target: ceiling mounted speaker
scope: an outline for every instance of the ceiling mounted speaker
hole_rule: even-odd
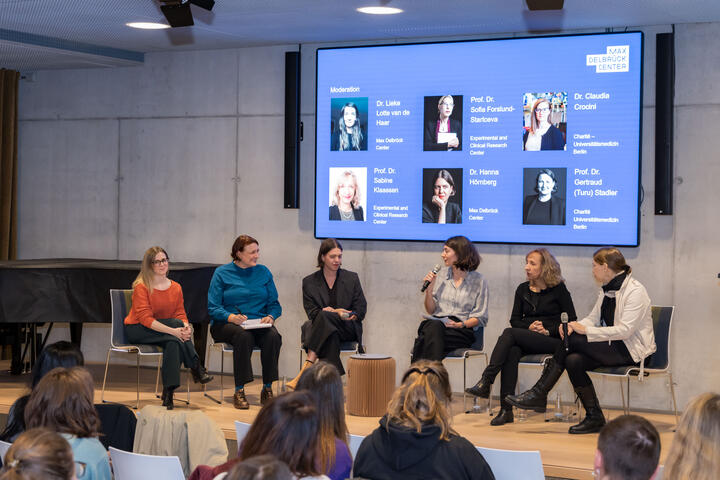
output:
[[[190,0],[190,4],[191,3],[197,6],[206,10],[211,11],[214,6],[215,2],[214,0]]]
[[[171,27],[182,27],[194,25],[192,14],[190,10],[190,3],[188,2],[183,3],[179,1],[163,1],[164,4],[160,6],[161,10]]]
[[[562,10],[564,6],[564,0],[526,0],[527,5],[529,10],[532,11],[560,10]]]

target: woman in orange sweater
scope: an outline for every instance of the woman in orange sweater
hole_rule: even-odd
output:
[[[127,339],[132,343],[159,345],[163,350],[162,375],[163,384],[162,403],[169,410],[173,408],[173,392],[180,384],[180,368],[181,362],[191,370],[194,381],[204,384],[212,380],[202,365],[192,342],[192,328],[189,324],[185,310],[181,285],[167,278],[169,267],[169,257],[163,248],[156,246],[149,249],[145,252],[139,275],[133,283],[132,307],[124,321]]]

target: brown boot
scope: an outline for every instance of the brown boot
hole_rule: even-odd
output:
[[[286,389],[290,391],[294,391],[301,376],[304,371],[315,363],[309,360],[305,360],[305,361],[300,371],[296,377],[286,383]]]
[[[249,404],[246,398],[245,394],[244,389],[236,391],[233,398],[233,404],[236,409],[249,409]]]

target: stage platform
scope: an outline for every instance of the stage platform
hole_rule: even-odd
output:
[[[499,427],[489,426],[490,417],[487,413],[466,415],[463,411],[462,396],[457,394],[453,401],[454,421],[453,425],[458,432],[476,445],[490,448],[540,451],[546,476],[571,479],[591,479],[597,435],[568,435],[567,430],[571,423],[545,422],[544,415],[529,412],[526,420]],[[220,405],[205,397],[200,386],[191,384],[191,403],[189,407],[180,402],[175,401],[176,409],[189,408],[202,410],[217,423],[234,446],[235,433],[234,420],[252,423],[259,410],[259,397],[261,382],[257,380],[246,387],[248,399],[251,405],[250,410],[235,410],[232,405],[233,381],[231,375],[225,375],[225,403]],[[105,400],[135,406],[135,368],[125,365],[111,365]],[[6,414],[14,400],[25,392],[29,375],[12,376],[7,373],[9,362],[2,361],[0,368],[0,414]],[[662,445],[661,460],[662,464],[673,438],[674,416],[665,414],[633,412],[648,418],[660,432]],[[141,370],[141,384],[140,407],[150,404],[159,405],[161,401],[153,396],[155,380],[155,370],[144,366]],[[359,417],[347,415],[347,422],[351,434],[366,435],[378,426],[378,417]],[[88,366],[94,377],[96,386],[95,401],[99,404],[104,365],[92,364]],[[219,391],[219,382],[216,374],[216,379],[208,385],[208,391],[217,398]],[[176,393],[176,398],[187,398],[184,384]],[[616,410],[605,410],[606,416],[613,418],[623,413]]]

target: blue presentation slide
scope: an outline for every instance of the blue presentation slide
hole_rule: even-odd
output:
[[[643,37],[641,32],[620,33],[323,49],[317,51],[316,128],[315,236],[321,238],[443,241],[453,235],[465,235],[474,242],[638,246]]]

